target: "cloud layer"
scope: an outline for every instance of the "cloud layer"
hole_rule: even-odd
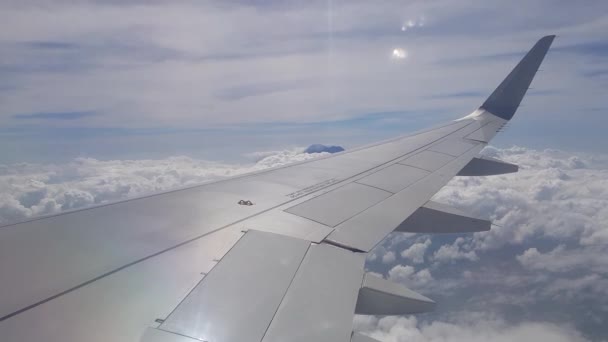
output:
[[[452,322],[437,321],[430,323],[421,323],[414,316],[404,317],[390,317],[379,318],[358,316],[355,326],[364,334],[383,342],[451,342],[520,341],[524,342],[543,341],[570,342],[587,341],[582,335],[574,330],[556,324],[531,322],[512,325],[500,319],[492,319],[478,313],[463,313],[463,317],[458,319],[456,323]]]
[[[535,339],[579,340],[583,337],[595,340],[607,335],[608,305],[608,239],[608,155],[575,154],[552,150],[535,150],[519,147],[500,149],[488,147],[483,153],[521,166],[517,174],[487,177],[456,177],[435,196],[434,200],[452,205],[479,217],[491,219],[496,225],[488,232],[452,235],[415,235],[393,234],[375,250],[368,260],[368,268],[437,300],[439,307],[436,313],[421,317],[421,321],[401,320],[373,321],[375,325],[367,331],[387,341],[401,341],[404,335],[415,341],[445,341],[476,340],[475,336],[491,340]],[[464,324],[454,318],[468,312],[481,312],[485,315],[497,315],[500,325],[481,317],[479,324]],[[390,263],[385,262],[385,255],[401,257]]]
[[[434,200],[450,204],[481,217],[492,219],[496,224],[491,231],[469,235],[436,235],[392,234],[370,254],[366,267],[370,271],[407,286],[436,300],[439,306],[435,313],[415,317],[391,318],[357,317],[357,328],[383,341],[546,340],[566,341],[597,340],[608,334],[608,257],[608,156],[575,154],[552,150],[535,150],[519,147],[500,149],[489,147],[484,150],[485,154],[520,165],[520,173],[489,177],[457,177],[437,194]],[[247,157],[254,162],[246,164],[219,163],[185,157],[150,160],[115,160],[103,161],[87,158],[76,159],[66,164],[13,164],[0,166],[0,223],[12,222],[32,217],[109,202],[225,177],[311,158],[322,154],[308,154],[299,149],[254,153]]]

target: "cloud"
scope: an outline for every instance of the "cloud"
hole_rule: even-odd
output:
[[[239,100],[247,97],[256,96],[262,96],[271,94],[309,87],[311,84],[311,80],[301,79],[296,79],[298,80],[283,81],[267,83],[260,83],[240,85],[227,88],[218,92],[217,96],[224,100]]]
[[[391,317],[377,318],[369,316],[358,316],[355,320],[355,329],[371,337],[383,342],[434,342],[517,341],[587,341],[580,332],[568,326],[562,326],[547,322],[529,322],[513,325],[509,324],[501,319],[489,319],[487,314],[483,315],[476,313],[460,313],[464,316],[470,315],[472,319],[459,319],[452,321],[435,321],[431,323],[421,322],[414,316],[404,317]]]
[[[545,253],[539,252],[537,248],[530,248],[521,254],[517,256],[517,260],[527,269],[539,271],[546,271],[558,273],[575,271],[582,267],[604,275],[608,275],[608,259],[597,256],[605,255],[608,250],[605,246],[585,246],[585,248],[573,248],[569,249],[564,245],[560,245]]]
[[[433,279],[432,275],[428,269],[423,269],[415,272],[415,268],[411,266],[396,265],[388,271],[388,279],[389,279],[395,282],[402,283],[407,286],[413,289],[417,289],[422,288],[429,284]]]
[[[405,250],[400,253],[401,257],[405,259],[410,259],[413,263],[418,264],[423,263],[425,254],[428,248],[431,244],[431,240],[427,238],[424,242],[420,243],[415,243]]]
[[[471,248],[466,245],[465,238],[458,238],[450,245],[444,245],[439,248],[433,255],[433,260],[440,262],[455,262],[463,260],[475,261],[478,260],[478,256],[474,250],[467,250]]]
[[[94,112],[84,111],[78,111],[74,112],[50,112],[42,113],[20,114],[16,114],[11,117],[18,119],[22,119],[29,120],[33,119],[50,120],[75,120],[96,115],[98,114]]]
[[[390,252],[385,253],[382,258],[382,263],[386,264],[390,264],[394,262],[396,259],[395,253],[392,251],[388,251]]]
[[[418,235],[392,234],[372,252],[376,260],[368,259],[367,269],[382,273],[384,277],[414,289],[437,301],[440,309],[429,315],[427,320],[454,323],[446,317],[461,311],[481,311],[487,314],[497,314],[504,318],[506,328],[493,331],[498,339],[505,334],[530,330],[526,322],[545,320],[549,328],[556,324],[569,324],[592,340],[600,340],[608,334],[605,324],[608,313],[608,263],[600,256],[608,254],[608,250],[605,238],[608,232],[608,156],[599,154],[570,153],[556,150],[537,150],[520,147],[501,149],[488,147],[482,153],[519,165],[520,171],[514,174],[486,177],[456,177],[435,196],[434,200],[452,205],[475,216],[492,219],[495,224],[490,231],[471,234],[439,235]],[[385,254],[393,252],[403,255],[397,264],[387,266],[378,262]],[[433,280],[425,283],[423,270],[428,271]]]
[[[475,233],[472,238],[467,238],[469,249],[488,250],[499,248],[505,244],[520,244],[527,239],[534,237],[545,237],[557,241],[564,239],[575,239],[580,245],[587,245],[605,243],[608,212],[608,158],[603,155],[573,155],[553,150],[538,151],[517,147],[506,149],[485,148],[484,153],[521,166],[517,174],[491,177],[457,177],[435,196],[436,200],[445,202],[472,212],[481,217],[490,217],[496,224],[489,233]]]

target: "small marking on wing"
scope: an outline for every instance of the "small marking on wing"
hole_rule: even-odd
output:
[[[330,179],[307,187],[291,193],[287,194],[286,196],[290,198],[294,199],[313,192],[325,187],[326,187],[339,182],[339,180],[335,178]]]

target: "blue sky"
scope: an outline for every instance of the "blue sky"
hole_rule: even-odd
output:
[[[387,1],[380,5],[367,2],[325,1],[251,4],[247,2],[218,3],[181,1],[175,2],[22,2],[1,4],[0,18],[11,30],[0,32],[0,162],[68,160],[73,157],[118,158],[163,157],[179,154],[211,159],[238,160],[249,152],[319,143],[338,144],[351,147],[398,135],[468,114],[477,107],[540,36],[559,34],[552,49],[510,129],[495,140],[500,147],[516,144],[539,148],[552,147],[566,150],[604,152],[607,145],[604,93],[608,84],[608,25],[607,6],[601,1],[589,1],[582,5],[569,2],[539,0],[522,3],[470,1],[465,4],[448,1]],[[394,49],[405,51],[405,58],[393,58]]]

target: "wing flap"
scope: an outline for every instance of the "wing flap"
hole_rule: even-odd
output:
[[[351,342],[379,342],[379,341],[370,337],[366,335],[355,332],[354,332],[351,339]]]
[[[216,267],[203,279],[163,322],[158,329],[204,341],[257,341],[261,340],[310,245],[308,241],[271,233],[249,230],[220,261]]]
[[[352,322],[358,293],[363,277],[364,253],[356,253],[326,244],[318,244],[310,247],[299,269],[262,341],[267,342],[295,342],[324,341],[331,342],[342,341],[346,342],[350,340],[352,331]]]
[[[372,315],[402,315],[426,312],[432,311],[435,307],[435,302],[432,300],[400,285],[368,273],[366,272],[362,286],[359,292],[355,314]]]
[[[141,339],[141,342],[200,342],[200,340],[184,336],[169,332],[150,327],[145,332]]]

